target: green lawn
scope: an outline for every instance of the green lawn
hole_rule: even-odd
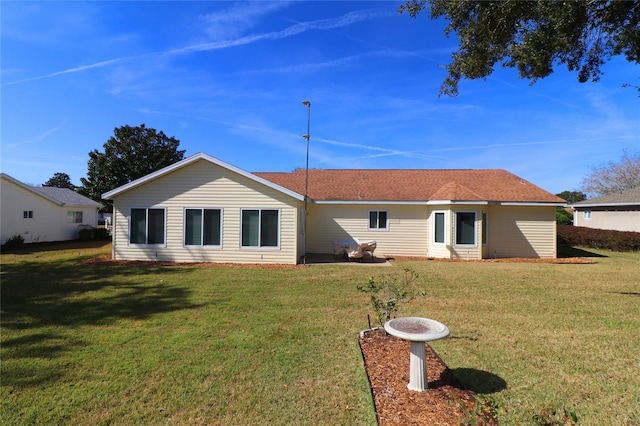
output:
[[[1,256],[2,326],[0,407],[2,424],[376,424],[357,339],[359,330],[367,328],[367,314],[373,314],[367,295],[355,289],[372,275],[399,273],[403,267],[412,266],[422,277],[428,296],[412,301],[400,314],[430,317],[449,325],[452,337],[431,344],[462,382],[499,407],[501,424],[537,424],[534,418],[550,406],[569,410],[585,425],[640,425],[640,253],[597,252],[596,265],[414,261],[395,261],[393,267],[349,265],[316,265],[286,270],[144,266],[78,265],[79,260],[109,252],[110,246],[85,245],[49,246]]]

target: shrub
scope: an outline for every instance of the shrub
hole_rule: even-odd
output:
[[[377,278],[370,277],[365,286],[358,285],[357,289],[362,292],[370,293],[370,300],[376,314],[376,320],[382,325],[393,317],[397,313],[399,304],[409,302],[418,295],[425,296],[424,290],[420,290],[416,282],[419,277],[418,273],[409,268],[405,268],[401,277],[394,277],[390,275],[382,275]]]
[[[82,241],[86,241],[91,240],[95,238],[95,233],[96,229],[88,227],[83,227],[83,228],[79,230],[79,239]]]
[[[5,242],[4,247],[6,249],[11,249],[9,250],[17,249],[21,248],[24,244],[24,238],[22,235],[16,234],[11,237]]]
[[[609,230],[605,230],[567,225],[557,225],[558,243],[573,246],[582,246],[600,249],[608,249],[614,251],[624,252],[629,251],[640,251],[640,232],[630,232]]]
[[[94,234],[93,238],[97,240],[108,240],[111,238],[108,230],[104,228],[98,228],[94,230]]]

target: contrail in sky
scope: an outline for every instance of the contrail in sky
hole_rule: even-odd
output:
[[[93,64],[75,67],[49,74],[18,80],[3,84],[5,86],[50,78],[62,75],[74,73],[107,66],[142,56],[183,54],[184,53],[207,51],[224,49],[248,44],[263,40],[276,40],[293,36],[310,30],[319,29],[329,29],[343,27],[380,16],[380,12],[373,10],[365,10],[359,11],[351,12],[339,17],[294,24],[282,30],[268,33],[256,34],[225,41],[198,44],[175,49],[136,56],[123,57],[99,62]]]

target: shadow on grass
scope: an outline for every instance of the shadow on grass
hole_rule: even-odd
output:
[[[500,392],[508,387],[506,381],[499,376],[489,372],[470,368],[458,368],[450,370],[452,373],[464,388],[480,394],[488,394]]]
[[[640,292],[614,292],[614,293],[622,295],[636,296],[640,296]]]
[[[107,325],[122,319],[145,319],[157,314],[199,307],[190,301],[191,291],[187,288],[170,284],[162,277],[168,273],[176,274],[175,270],[156,266],[144,267],[110,267],[86,265],[78,265],[68,261],[24,262],[2,265],[2,280],[0,288],[2,323],[2,385],[31,386],[55,380],[64,373],[48,362],[78,347],[89,344],[78,334],[65,331],[74,327]],[[181,274],[191,273],[189,269],[179,269]]]
[[[111,244],[111,240],[89,240],[85,241],[77,240],[71,240],[69,241],[50,242],[30,243],[26,243],[20,247],[13,249],[2,246],[2,253],[20,256],[24,256],[36,254],[42,252],[47,252],[74,249],[96,249],[104,247]]]
[[[567,244],[558,244],[558,258],[583,257],[607,257],[607,256],[582,249],[566,245]]]

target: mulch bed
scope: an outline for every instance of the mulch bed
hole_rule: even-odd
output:
[[[428,389],[422,392],[410,391],[407,387],[410,376],[410,342],[388,335],[382,328],[364,331],[361,335],[359,341],[373,396],[379,426],[414,425],[456,425],[465,420],[476,420],[473,424],[498,425],[497,420],[488,412],[476,407],[475,393],[465,390],[455,378],[449,369],[428,344],[426,344]]]
[[[113,260],[111,255],[101,255],[78,262],[79,265],[125,266],[141,266],[145,267],[158,266],[165,266],[190,268],[194,267],[203,268],[230,268],[245,269],[249,268],[256,269],[281,270],[296,269],[301,267],[301,265],[279,264],[256,264],[234,263],[210,262],[182,262],[160,261],[146,261],[124,260]]]
[[[307,265],[271,264],[218,263],[214,262],[187,263],[164,261],[142,261],[112,260],[111,255],[103,255],[87,259],[78,263],[81,265],[104,265],[153,266],[201,267],[216,268],[246,268],[278,270],[287,269],[296,269],[309,266]],[[448,262],[478,262],[501,263],[541,263],[564,264],[592,264],[597,262],[592,260],[580,257],[554,258],[507,258],[485,259],[474,259],[470,260],[460,259],[448,259],[417,257],[397,256],[386,256],[386,260],[406,260],[425,261]]]

